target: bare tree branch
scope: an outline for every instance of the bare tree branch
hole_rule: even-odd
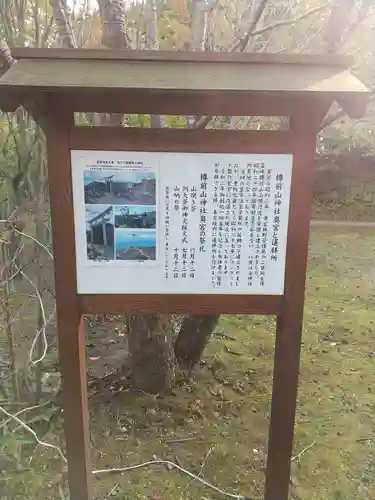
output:
[[[254,30],[257,26],[264,12],[269,0],[261,0],[254,14],[254,16],[251,20],[249,28],[245,36],[241,39],[232,47],[231,51],[239,50],[241,52],[245,51],[249,42],[251,38],[257,34]]]
[[[69,9],[66,0],[50,0],[50,4],[53,10],[53,16],[57,26],[58,30],[59,38],[61,45],[67,48],[76,48],[76,43],[69,15]]]
[[[358,13],[357,18],[352,21],[349,25],[346,30],[343,34],[341,38],[341,42],[340,46],[344,46],[356,30],[362,23],[366,17],[369,13],[370,9],[374,7],[373,0],[364,0],[360,7]]]
[[[356,0],[335,0],[333,4],[328,22],[325,37],[326,49],[328,53],[333,53],[337,52],[345,30],[348,26],[351,13],[356,2]]]
[[[231,50],[235,51],[237,47],[241,47],[246,41],[245,48],[247,44],[247,40],[254,36],[260,35],[279,27],[286,26],[290,25],[305,19],[311,16],[328,8],[328,3],[314,8],[294,18],[289,19],[276,22],[265,26],[257,30],[251,32],[249,31],[238,43],[236,47]]]
[[[295,23],[313,15],[326,9],[329,6],[326,4],[321,6],[311,9],[303,14],[294,18],[276,22],[265,26],[257,30],[250,32],[250,31],[240,40],[236,46],[244,51],[251,37],[261,34],[282,26],[286,26]],[[196,122],[195,128],[202,129],[206,127],[209,122],[212,118],[212,116],[204,116],[199,118]],[[256,15],[259,15],[258,22],[260,18],[263,11],[259,14],[260,8]],[[232,52],[236,49],[231,49]],[[263,6],[263,3],[259,6]]]
[[[11,52],[6,41],[4,39],[0,39],[0,75],[4,72],[6,71],[16,63],[16,61],[12,56]]]

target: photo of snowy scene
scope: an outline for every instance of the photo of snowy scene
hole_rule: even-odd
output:
[[[136,229],[156,229],[156,206],[132,205],[129,206],[119,206],[115,207],[115,228]]]
[[[154,172],[140,171],[105,169],[101,170],[84,170],[84,198],[86,204],[136,205],[156,205],[156,178]]]
[[[87,254],[87,259],[95,261],[103,261],[114,260],[114,220],[113,207],[108,205],[86,205],[85,208],[86,230]]]
[[[156,261],[156,231],[134,231],[122,229],[116,229],[116,259],[119,260],[140,261],[151,260]]]

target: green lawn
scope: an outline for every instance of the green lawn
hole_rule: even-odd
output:
[[[375,318],[373,303],[375,292],[375,230],[345,231],[341,229],[314,229],[311,239],[300,384],[294,455],[307,447],[306,451],[292,462],[291,498],[302,500],[346,500],[375,498],[375,430],[372,422],[375,414],[375,388],[372,383],[375,366],[374,324]],[[110,405],[94,406],[91,411],[94,468],[120,467],[158,458],[171,460],[202,476],[206,480],[228,491],[256,498],[262,498],[269,418],[274,338],[274,318],[236,316],[222,318],[220,331],[236,340],[216,336],[205,353],[205,361],[190,381],[180,380],[174,395],[165,398],[137,397],[124,393]],[[139,499],[184,500],[225,498],[176,472],[161,466],[119,475],[107,474],[94,482],[97,499]],[[34,454],[30,470],[2,475],[13,478],[7,484],[7,494],[0,481],[0,498],[25,499],[59,498],[55,478],[60,462],[52,452],[39,447]],[[50,433],[45,440],[54,439]]]

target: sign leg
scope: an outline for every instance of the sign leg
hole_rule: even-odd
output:
[[[295,416],[298,382],[300,355],[300,347],[302,316],[292,318],[286,313],[277,318],[273,387],[272,396],[267,468],[265,496],[265,500],[287,500],[289,487]]]
[[[69,321],[65,318],[58,315],[59,345],[59,353],[60,367],[63,383],[63,397],[64,425],[68,465],[68,472],[70,495],[70,500],[92,500],[92,480],[90,450],[89,422],[85,358],[86,354],[83,319],[76,311],[71,311]]]
[[[265,500],[287,500],[289,487],[298,384],[305,287],[310,221],[310,211],[315,168],[315,130],[309,130],[309,120],[301,120],[292,122],[293,128],[296,133],[294,152],[287,248],[284,301],[282,312],[277,319],[273,383],[265,493]]]
[[[70,152],[69,133],[74,123],[73,116],[69,116],[59,107],[59,103],[52,100],[46,103],[48,120],[46,126],[50,196],[55,278],[58,338],[59,342],[59,359],[62,378],[64,421],[68,466],[68,473],[70,492],[70,500],[92,500],[92,481],[90,451],[89,420],[86,379],[84,326],[77,295],[76,261]]]

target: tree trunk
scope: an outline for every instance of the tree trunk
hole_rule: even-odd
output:
[[[186,316],[183,321],[180,331],[176,340],[174,349],[177,361],[182,368],[188,369],[192,369],[196,363],[200,361],[204,350],[208,343],[218,323],[220,316]]]
[[[130,315],[128,320],[129,322],[129,336],[128,340],[131,368],[131,375],[134,388],[139,389],[147,393],[156,394],[171,389],[173,383],[175,363],[173,349],[173,342],[174,330],[171,316],[162,315],[158,316],[154,315]]]
[[[173,337],[174,330],[171,318],[167,316],[149,315],[131,315],[128,319],[128,342],[133,384],[134,388],[153,394],[170,389],[173,382],[175,360],[173,350]],[[130,49],[130,45],[126,31],[124,2],[120,0],[97,0],[102,21],[102,43],[105,47],[117,49]],[[151,6],[152,15],[151,32],[152,47],[158,49],[157,18],[156,4],[152,1]],[[122,115],[117,114],[101,115],[100,120],[102,126],[122,126]],[[153,127],[161,128],[161,121],[158,116],[151,117]]]

